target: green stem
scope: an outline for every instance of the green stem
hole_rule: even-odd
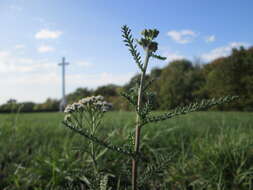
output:
[[[137,111],[136,122],[135,141],[135,153],[138,154],[139,152],[140,143],[141,125],[141,121],[139,115],[140,110],[141,112],[142,101],[143,91],[143,87],[145,78],[146,70],[148,65],[149,57],[150,59],[150,54],[148,50],[147,49],[143,70],[141,76],[140,85],[138,91]],[[138,156],[132,159],[132,190],[137,190],[138,169]]]
[[[94,172],[96,175],[97,173],[97,165],[96,158],[96,154],[94,148],[95,150],[94,143],[95,142],[91,141],[91,158],[93,162]],[[96,130],[95,122],[95,118],[93,114],[92,115],[92,126],[91,131],[92,129],[91,134],[94,135],[95,135],[95,128]]]

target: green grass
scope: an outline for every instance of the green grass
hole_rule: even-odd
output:
[[[253,113],[225,112],[200,112],[190,114],[147,126],[143,129],[142,148],[149,158],[155,158],[162,153],[172,157],[164,171],[153,176],[146,185],[145,190],[158,188],[161,184],[165,185],[164,189],[197,189],[214,190],[218,189],[237,190],[253,190]],[[32,114],[0,114],[0,189],[24,190],[29,189],[63,189],[69,183],[85,183],[92,178],[89,168],[90,160],[85,152],[86,140],[71,131],[62,125],[63,114],[57,113],[36,113]],[[111,112],[106,114],[101,131],[101,138],[106,139],[109,135],[114,144],[126,142],[129,132],[133,129],[135,118],[132,112]],[[113,173],[116,177],[112,179],[112,183],[120,179],[122,187],[128,185],[130,177],[120,171],[130,167],[130,160],[114,152],[106,151],[99,161],[103,171]],[[145,171],[145,163],[140,170]],[[77,148],[85,151],[74,150]]]

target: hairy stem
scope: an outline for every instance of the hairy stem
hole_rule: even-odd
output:
[[[142,102],[143,88],[145,77],[147,67],[150,56],[149,51],[147,50],[145,59],[144,66],[141,76],[140,85],[138,90],[138,94],[137,111],[136,122],[135,141],[135,153],[138,154],[139,152],[140,142],[141,126],[141,122],[140,118],[139,113],[141,110]],[[132,159],[132,190],[137,190],[137,186],[138,170],[138,156]]]

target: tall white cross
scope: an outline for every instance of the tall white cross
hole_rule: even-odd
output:
[[[65,66],[69,64],[70,63],[65,62],[65,57],[63,57],[62,60],[62,62],[58,64],[58,65],[62,67],[62,98],[60,104],[60,111],[62,112],[64,109],[67,103],[65,95]]]

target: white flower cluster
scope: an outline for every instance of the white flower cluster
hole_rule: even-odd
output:
[[[108,103],[109,102],[104,101],[104,97],[100,95],[96,96],[93,96],[84,98],[80,100],[79,101],[69,105],[65,108],[64,112],[67,113],[72,113],[78,111],[83,111],[92,109],[96,111],[106,112],[107,111],[112,107],[112,104]]]

